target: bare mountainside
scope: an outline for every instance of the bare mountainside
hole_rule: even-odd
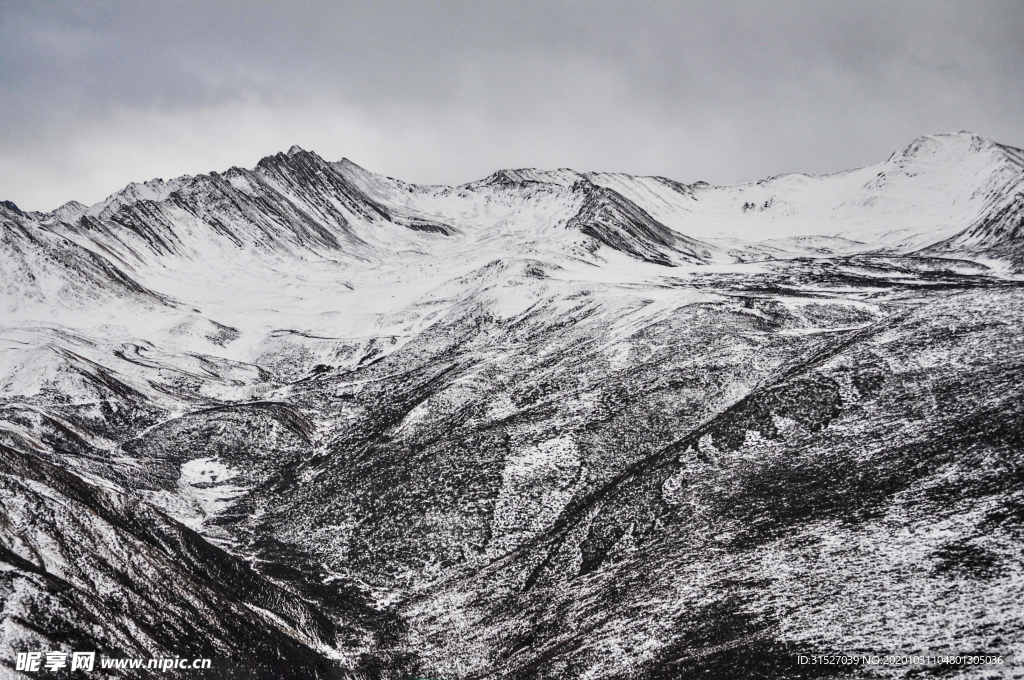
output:
[[[132,185],[91,207],[72,202],[46,214],[0,203],[0,676],[36,677],[16,669],[19,652],[95,650],[100,658],[209,657],[214,677],[653,680],[657,678],[949,677],[949,667],[808,666],[799,657],[823,653],[1003,655],[1002,673],[1024,675],[1024,396],[1024,152],[962,133],[922,137],[878,165],[826,176],[787,175],[727,188],[620,174],[518,169],[458,187],[407,184],[294,147],[246,169]],[[144,668],[96,671],[98,677],[151,677]]]

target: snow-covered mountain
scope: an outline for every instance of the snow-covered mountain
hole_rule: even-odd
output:
[[[131,185],[90,208],[73,202],[34,218],[90,248],[100,244],[118,255],[171,254],[194,256],[219,246],[289,249],[356,256],[409,244],[408,234],[394,228],[477,240],[503,230],[516,232],[523,239],[563,242],[555,233],[561,229],[643,259],[659,246],[672,251],[677,240],[684,244],[678,262],[702,262],[711,256],[708,244],[723,240],[744,247],[767,243],[782,251],[804,252],[802,241],[832,240],[839,254],[878,250],[905,254],[955,238],[1013,209],[1021,191],[1022,152],[966,133],[922,137],[881,164],[826,176],[784,175],[745,185],[717,187],[700,182],[690,186],[662,178],[571,171],[505,170],[462,187],[421,187],[374,175],[349,161],[331,163],[298,148],[263,159],[253,171],[233,167],[226,172]],[[666,254],[658,263],[678,263]],[[700,247],[704,243],[700,256],[686,250]]]
[[[641,177],[608,173],[577,173],[573,171],[504,170],[462,189],[474,195],[493,187],[559,186],[586,192],[587,187],[601,187],[640,209],[652,221],[679,237],[756,252],[760,249],[773,258],[816,253],[825,243],[831,249],[823,254],[849,254],[875,251],[908,254],[950,239],[1010,211],[1019,199],[1024,162],[1021,150],[999,145],[968,133],[923,136],[881,164],[825,176],[785,175],[737,186],[685,185],[660,177]],[[447,188],[422,188],[376,177],[347,161],[336,164],[362,188],[386,204],[399,205],[423,214],[451,214],[445,202],[463,206],[469,201],[453,201]]]
[[[46,214],[0,202],[0,603],[0,672],[17,676],[17,652],[79,649],[110,657],[211,657],[220,677],[535,678],[801,677],[796,655],[829,651],[1024,653],[1021,454],[1024,152],[962,133],[922,137],[878,165],[825,176],[785,175],[735,187],[611,173],[514,169],[461,186],[413,185],[295,147],[244,169],[133,184],[91,207],[72,201]]]

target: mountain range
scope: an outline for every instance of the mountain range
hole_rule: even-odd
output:
[[[16,669],[18,652],[83,649],[109,658],[208,657],[220,678],[538,678],[947,677],[942,667],[805,666],[800,655],[950,653],[1024,658],[1024,420],[1024,151],[960,132],[922,137],[878,165],[822,176],[791,174],[728,187],[598,171],[507,169],[462,186],[412,185],[295,147],[244,168],[130,185],[91,207],[72,201],[50,212],[25,211],[0,201],[0,675],[36,677]],[[120,669],[109,677],[151,677],[152,671]]]

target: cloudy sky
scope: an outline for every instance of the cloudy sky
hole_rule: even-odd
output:
[[[260,157],[298,144],[331,160],[347,157],[377,172],[423,183],[463,183],[504,167],[563,167],[664,175],[686,182],[738,183],[784,172],[827,172],[878,162],[923,133],[966,130],[1012,145],[1024,147],[1024,1],[960,2],[601,2],[499,1],[207,3],[155,2],[0,2],[0,196],[28,209],[51,209],[71,198],[92,204],[130,181],[254,165]]]

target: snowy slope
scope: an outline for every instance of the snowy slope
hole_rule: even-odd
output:
[[[65,238],[47,231],[19,211],[0,206],[0,306],[7,320],[16,317],[64,319],[67,314],[116,303],[145,306],[162,305],[165,301],[162,297],[141,286],[108,260]]]
[[[910,252],[953,236],[1000,209],[1024,188],[1024,165],[1020,152],[967,133],[926,136],[916,140],[884,163],[825,176],[783,175],[744,185],[721,187],[700,184],[676,188],[655,179],[605,174],[590,176],[593,182],[615,188],[638,203],[669,227],[698,239],[726,238],[745,242],[826,237],[898,252]]]

